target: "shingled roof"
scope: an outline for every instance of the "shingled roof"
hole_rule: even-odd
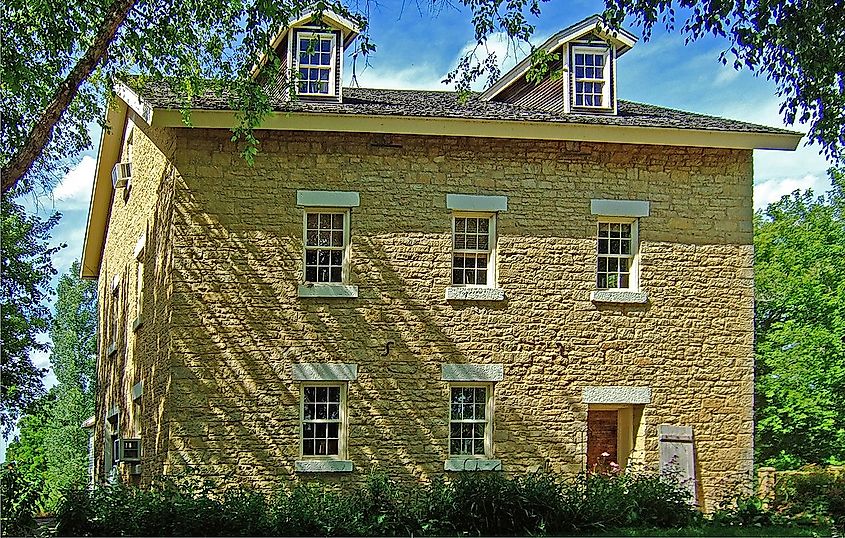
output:
[[[566,114],[520,107],[514,104],[481,100],[477,92],[462,100],[457,92],[447,91],[397,90],[362,88],[343,88],[343,103],[318,103],[299,101],[288,101],[278,97],[271,99],[273,111],[368,116],[392,116],[504,121],[524,121],[550,123],[666,128],[768,134],[801,134],[793,131],[629,101],[619,100],[617,115],[574,113]],[[149,82],[135,89],[141,98],[155,109],[178,109],[186,105],[183,98],[165,82]],[[188,107],[195,110],[230,110],[230,96],[224,91],[219,94],[209,91],[193,98]]]

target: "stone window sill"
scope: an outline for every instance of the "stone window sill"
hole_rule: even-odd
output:
[[[132,327],[133,331],[133,332],[138,330],[143,324],[143,319],[139,317],[133,321]]]
[[[348,460],[297,460],[295,463],[295,471],[305,473],[345,472],[351,472],[353,469],[353,463]]]
[[[116,354],[117,350],[117,347],[115,343],[111,343],[107,349],[107,356],[111,356]]]
[[[354,285],[336,284],[300,284],[298,287],[298,296],[302,298],[358,298],[358,287]]]
[[[647,293],[638,291],[618,289],[612,290],[598,290],[590,292],[590,300],[594,303],[627,304],[645,304],[649,301]]]
[[[475,287],[451,286],[446,288],[445,297],[446,301],[501,301],[505,299],[505,292],[503,288]]]
[[[503,470],[501,460],[497,459],[483,459],[461,458],[450,458],[445,461],[444,466],[444,470],[449,471],[461,472],[466,471],[499,471]]]

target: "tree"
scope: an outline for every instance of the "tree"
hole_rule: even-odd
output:
[[[810,122],[809,140],[821,144],[827,156],[837,159],[845,159],[845,3],[840,0],[818,0],[810,3],[793,0],[725,0],[701,2],[689,0],[606,0],[605,17],[611,25],[619,25],[626,15],[633,16],[635,23],[642,26],[647,39],[654,25],[662,22],[669,31],[676,28],[676,6],[688,13],[680,29],[689,42],[710,34],[725,38],[731,43],[720,59],[725,65],[730,61],[736,69],[746,68],[773,81],[782,100],[781,111],[787,124]]]
[[[811,192],[794,192],[755,215],[756,359],[756,383],[757,461],[781,467],[791,467],[807,463],[845,463],[845,352],[845,170],[832,169],[830,173],[834,188],[826,197],[815,198]]]
[[[49,411],[44,441],[47,463],[44,492],[48,507],[54,507],[61,491],[74,484],[85,483],[88,463],[88,434],[80,425],[94,413],[95,391],[95,368],[97,337],[97,305],[96,282],[80,279],[80,264],[77,260],[60,279],[57,289],[56,311],[50,330],[53,346],[50,361],[58,382],[54,388],[56,401]]]
[[[300,17],[306,9],[330,9],[366,26],[364,18],[336,1],[287,0],[268,2],[261,0],[197,0],[189,3],[152,0],[72,0],[68,2],[40,2],[33,0],[11,0],[4,3],[4,16],[0,18],[0,31],[4,37],[3,61],[0,65],[0,104],[5,116],[0,133],[0,160],[3,194],[23,180],[30,186],[49,187],[79,152],[91,145],[87,127],[93,121],[102,121],[103,109],[116,80],[128,80],[130,74],[169,80],[182,93],[187,108],[193,96],[209,88],[228,91],[233,108],[241,111],[241,125],[234,137],[247,141],[246,156],[253,155],[257,141],[250,132],[270,108],[264,87],[251,79],[251,68],[261,53],[269,51],[270,39],[280,26]],[[280,64],[273,54],[268,68],[278,69]],[[358,49],[366,54],[368,48],[365,38]]]
[[[55,274],[50,257],[63,246],[49,247],[47,243],[50,231],[60,218],[58,213],[43,221],[37,216],[27,216],[22,206],[16,204],[8,197],[4,196],[0,205],[2,212],[2,229],[0,235],[2,246],[2,282],[0,286],[0,371],[0,423],[4,437],[8,436],[18,417],[43,393],[42,370],[36,367],[31,360],[31,354],[36,351],[46,351],[48,346],[37,337],[47,329],[51,316],[46,300],[49,294],[50,279]]]
[[[94,411],[95,387],[95,367],[97,332],[96,282],[81,280],[78,261],[60,278],[57,290],[56,311],[49,330],[53,345],[50,361],[58,383],[41,398],[19,422],[20,433],[7,451],[7,461],[14,461],[20,474],[38,489],[41,509],[55,507],[62,491],[68,487],[86,482],[88,459],[88,434],[80,426]]]

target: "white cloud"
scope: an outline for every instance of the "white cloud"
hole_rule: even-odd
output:
[[[754,209],[765,209],[769,204],[780,200],[783,196],[788,195],[797,190],[802,192],[808,189],[812,189],[815,195],[822,195],[831,188],[831,184],[827,176],[821,176],[809,174],[799,178],[772,179],[760,182],[754,186]]]
[[[52,193],[57,206],[66,209],[87,207],[90,201],[95,172],[96,163],[96,159],[89,155],[85,155],[80,162],[69,171],[62,179]]]
[[[360,87],[365,88],[394,89],[439,90],[448,89],[442,82],[444,75],[438,73],[433,66],[423,64],[419,65],[414,65],[398,70],[385,66],[379,69],[377,61],[371,59],[371,65],[357,74],[357,80]],[[351,84],[351,73],[347,84]]]

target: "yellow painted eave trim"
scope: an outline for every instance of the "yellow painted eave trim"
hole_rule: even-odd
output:
[[[108,108],[106,116],[106,125],[110,126],[102,131],[88,216],[81,262],[80,275],[83,279],[96,279],[99,275],[103,249],[107,229],[113,189],[111,179],[111,170],[119,157],[124,126],[128,110],[126,102],[118,97]]]
[[[763,133],[648,127],[642,127],[500,120],[479,120],[431,117],[386,116],[293,112],[273,112],[261,124],[260,129],[346,132],[446,136],[580,141],[589,142],[706,147],[714,148],[795,150],[803,135],[799,133]],[[191,110],[190,118],[193,128],[234,128],[237,124],[236,112],[230,111]],[[158,127],[185,127],[181,112],[173,109],[155,109],[151,125]]]

